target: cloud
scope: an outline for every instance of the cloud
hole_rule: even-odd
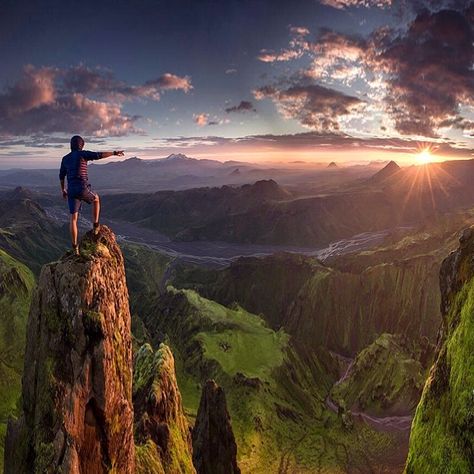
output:
[[[195,114],[193,115],[194,121],[198,126],[202,127],[208,125],[209,118],[208,114],[204,113],[199,113],[201,114]]]
[[[115,78],[110,71],[99,68],[92,69],[83,65],[62,69],[50,67],[36,68],[30,65],[25,67],[19,80],[12,86],[5,88],[0,94],[0,135],[27,135],[35,133],[82,133],[95,136],[119,136],[131,133],[141,133],[134,123],[141,117],[124,113],[122,109],[124,102],[138,99],[159,100],[162,92],[168,90],[182,90],[187,93],[192,87],[189,77],[180,77],[167,73],[142,85],[129,85]]]
[[[291,37],[290,48],[281,50],[279,53],[272,50],[265,49],[261,49],[259,54],[257,57],[260,61],[268,63],[279,62],[284,62],[300,58],[303,54],[307,43],[305,37],[311,33],[308,28],[300,26],[291,26],[290,24],[289,29]]]
[[[473,129],[472,118],[467,117],[465,110],[474,105],[474,72],[474,6],[455,0],[438,2],[423,0],[411,4],[414,9],[428,5],[430,9],[422,8],[406,26],[397,30],[386,27],[380,28],[365,37],[345,34],[325,29],[320,30],[314,42],[302,37],[290,39],[290,52],[294,51],[296,56],[307,55],[310,60],[310,66],[297,72],[300,79],[310,80],[322,87],[352,86],[357,83],[357,89],[365,101],[371,114],[361,119],[360,127],[372,121],[376,130],[380,129],[380,122],[390,123],[389,128],[402,135],[432,138],[448,133],[448,129],[457,129],[469,132]],[[285,116],[296,118],[307,125],[312,122],[313,101],[308,99],[302,100],[299,93],[289,108],[285,103],[285,95],[280,96],[275,91],[265,94],[261,91],[256,94],[271,96]],[[457,8],[453,10],[435,10],[448,4]],[[336,115],[347,116],[342,107],[343,114],[337,112],[341,110],[336,107]],[[335,2],[348,6],[356,2]],[[325,110],[331,115],[331,106]],[[337,122],[329,120],[332,126]],[[376,2],[357,2],[367,4]],[[309,108],[306,114],[303,108]]]
[[[298,51],[288,49],[282,51],[278,53],[270,50],[262,49],[257,57],[260,61],[269,63],[279,61],[288,61],[300,57],[302,53]]]
[[[159,90],[182,90],[186,93],[190,91],[193,87],[189,76],[181,77],[170,73],[166,73],[156,79],[151,81],[147,81],[143,87],[155,87]]]
[[[237,71],[237,69],[233,68],[229,68],[225,70],[225,74],[235,74]]]
[[[392,6],[392,0],[320,0],[320,4],[328,6],[338,9],[342,9],[350,7],[366,7],[364,8],[375,7],[384,8]]]
[[[394,36],[388,31],[382,34],[379,40],[383,46],[373,52],[373,57],[369,59],[374,67],[387,76],[387,93],[385,99],[388,111],[395,123],[395,127],[400,133],[422,135],[428,137],[436,137],[439,128],[448,125],[458,128],[473,126],[460,116],[460,105],[474,105],[474,76],[472,67],[474,63],[474,29],[467,15],[451,10],[443,10],[437,13],[423,12],[418,15],[405,33]]]
[[[129,85],[116,79],[111,71],[101,68],[95,68],[93,69],[83,65],[79,65],[63,71],[59,74],[63,80],[63,86],[65,91],[91,95],[114,101],[121,102],[134,99],[145,98],[157,101],[160,100],[161,93],[166,90],[181,90],[187,93],[193,88],[189,76],[181,77],[168,73],[166,73],[154,79],[146,81],[143,85]]]
[[[305,84],[294,84],[287,88],[281,88],[271,85],[262,87],[254,91],[254,95],[257,100],[269,98],[275,103],[279,111],[285,118],[298,120],[302,125],[317,131],[330,131],[339,130],[339,119],[343,116],[349,115],[359,106],[363,104],[363,101],[356,97],[347,95],[341,92],[315,84],[303,85]]]
[[[32,66],[26,66],[23,71],[23,76],[16,84],[8,88],[4,94],[0,94],[0,108],[4,119],[12,118],[18,113],[49,105],[55,102],[56,96],[55,79],[57,72],[54,68],[45,68],[36,69]]]
[[[232,106],[225,109],[226,113],[241,112],[256,112],[256,110],[252,102],[243,100],[236,106]]]
[[[294,35],[305,36],[310,34],[310,32],[308,28],[300,26],[291,26],[289,27],[290,33],[292,33]]]
[[[352,37],[328,30],[322,30],[316,42],[312,43],[306,43],[304,47],[314,58],[311,65],[305,72],[306,75],[315,79],[325,78],[338,79],[347,84],[359,77],[363,74],[362,61],[366,54],[367,42],[360,38]]]

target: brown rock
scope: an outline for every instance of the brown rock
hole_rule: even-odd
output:
[[[198,474],[240,474],[240,470],[237,464],[237,448],[226,403],[224,391],[212,380],[208,380],[204,386],[192,438],[193,442],[193,462]]]
[[[10,421],[6,441],[5,474],[30,472],[98,474],[112,472],[127,474],[134,472],[133,411],[132,402],[132,353],[129,305],[122,254],[110,229],[102,225],[98,235],[86,234],[81,242],[81,256],[69,256],[43,267],[29,315],[22,396],[23,402],[23,416],[16,422]]]

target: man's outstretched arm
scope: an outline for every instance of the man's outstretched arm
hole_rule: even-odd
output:
[[[118,151],[97,152],[87,151],[82,151],[82,156],[85,160],[90,161],[92,161],[110,157],[111,156],[124,156],[124,151],[120,150]]]
[[[118,150],[120,151],[114,150],[116,151],[106,152],[98,152],[99,158],[99,159],[111,157],[109,156],[124,156],[124,151],[122,150]]]

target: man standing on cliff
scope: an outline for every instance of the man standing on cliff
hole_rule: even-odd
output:
[[[69,211],[71,215],[70,224],[72,246],[74,254],[79,254],[78,241],[78,230],[77,226],[78,220],[78,216],[83,201],[92,205],[92,219],[94,232],[97,233],[99,226],[100,202],[98,194],[93,192],[88,181],[87,162],[91,160],[97,160],[113,156],[124,156],[124,151],[102,152],[94,152],[83,150],[85,142],[83,138],[77,135],[72,137],[70,142],[71,152],[64,156],[62,159],[59,176],[63,198],[68,200]],[[67,191],[65,187],[65,179],[67,175]]]

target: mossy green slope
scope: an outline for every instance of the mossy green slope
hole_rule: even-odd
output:
[[[34,284],[34,276],[28,268],[14,259],[2,250],[0,250],[0,472],[3,472],[3,454],[6,423],[9,415],[17,415],[19,410],[18,403],[21,390],[21,376],[23,369],[23,362],[25,343],[26,322]]]
[[[474,227],[464,232],[460,239],[460,247],[443,262],[440,275],[442,298],[443,326],[441,330],[437,357],[425,386],[412,426],[406,472],[412,474],[429,472],[436,473],[465,473],[474,472],[474,290]]]
[[[353,411],[361,411],[376,416],[405,415],[413,412],[419,400],[426,376],[427,364],[431,362],[430,353],[430,346],[427,340],[424,348],[399,335],[382,334],[369,346],[359,353],[339,383],[335,385],[331,392],[331,397],[337,404]]]
[[[148,340],[148,335],[145,327],[139,315],[152,311],[153,301],[159,296],[163,289],[164,280],[168,269],[172,261],[169,257],[140,245],[126,243],[121,245],[125,261],[125,266],[128,290],[131,296],[130,301],[130,308],[132,319],[132,327],[134,350],[138,350],[140,346]]]
[[[267,327],[261,318],[236,306],[229,308],[204,298],[191,290],[177,290],[171,287],[155,303],[155,312],[143,316],[148,332],[154,336],[154,345],[163,340],[168,341],[177,360],[177,377],[187,415],[191,420],[196,416],[202,384],[209,378],[213,378],[224,388],[238,448],[239,465],[244,473],[285,472],[295,468],[299,472],[314,472],[319,469],[325,472],[345,472],[349,469],[365,466],[368,462],[375,466],[382,466],[386,461],[379,455],[399,448],[398,440],[388,433],[376,433],[363,424],[352,431],[344,428],[339,416],[326,408],[325,399],[337,376],[337,367],[328,352],[322,349],[296,346],[284,331],[275,331]]]
[[[177,288],[193,288],[204,296],[226,305],[236,302],[252,313],[262,314],[273,329],[284,327],[289,334],[306,342],[322,344],[337,352],[353,356],[370,344],[382,333],[403,334],[415,341],[426,335],[434,343],[441,318],[439,309],[440,295],[437,275],[443,258],[456,246],[456,234],[472,220],[473,210],[468,210],[447,215],[414,229],[402,229],[393,233],[381,246],[370,250],[332,257],[321,264],[314,258],[290,254],[282,254],[259,258],[252,257],[240,258],[228,267],[221,270],[177,266],[171,281]]]

